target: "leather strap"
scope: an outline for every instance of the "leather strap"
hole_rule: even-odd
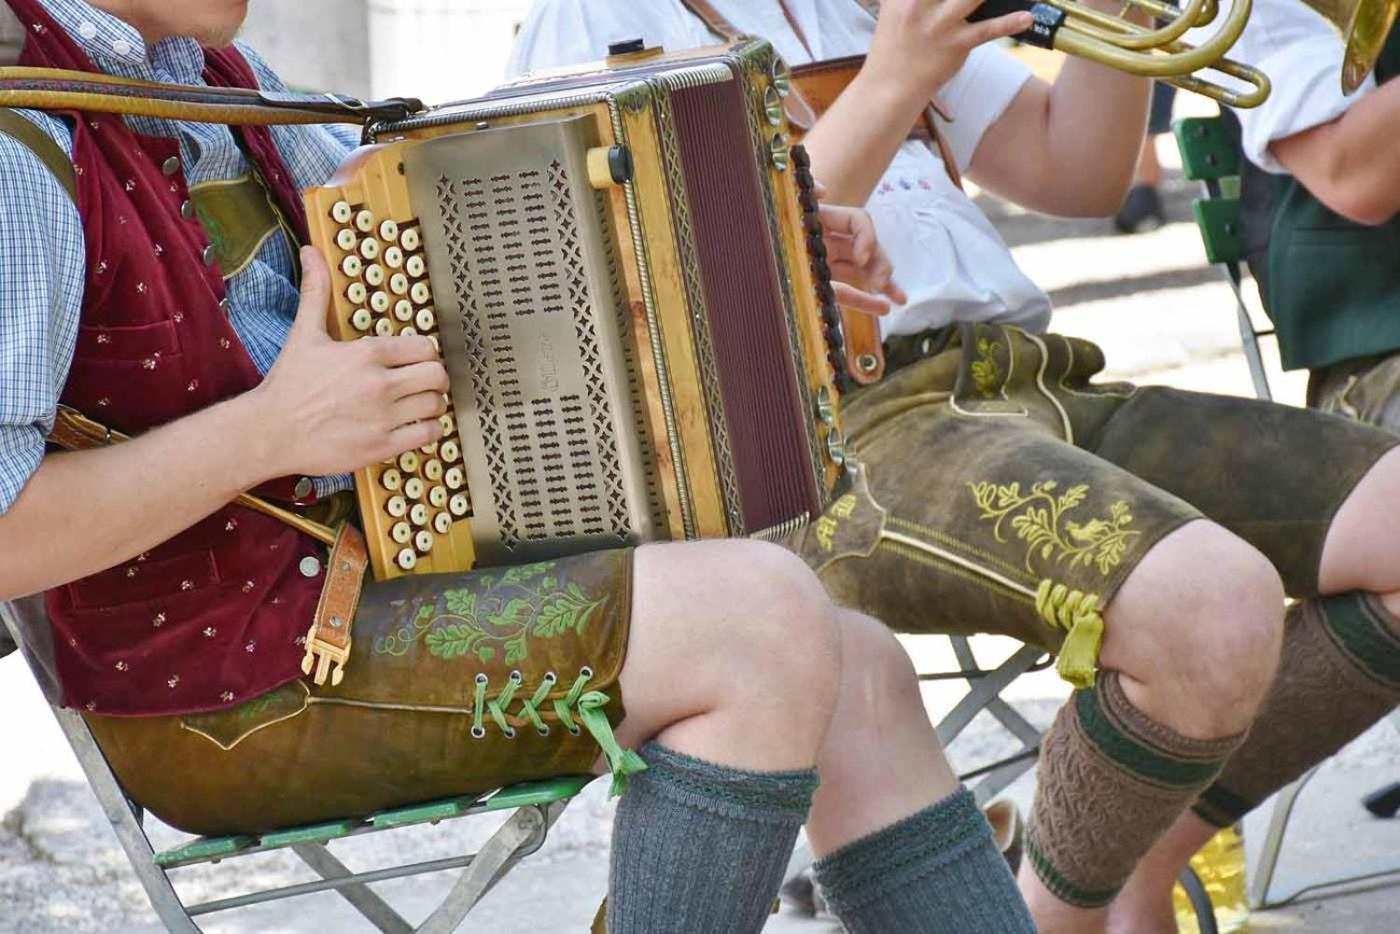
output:
[[[312,625],[308,631],[306,651],[302,664],[303,673],[311,676],[316,685],[325,685],[328,678],[333,687],[341,683],[352,645],[351,631],[369,560],[365,538],[358,528],[347,521],[340,526],[339,533],[328,557],[325,582]]]
[[[9,109],[0,108],[0,132],[14,139],[32,152],[58,181],[75,204],[77,200],[76,174],[71,160],[59,144],[35,124]]]
[[[312,124],[337,122],[361,124],[402,119],[423,109],[423,103],[413,98],[367,102],[341,94],[309,95],[271,93],[239,88],[218,88],[149,82],[61,69],[8,67],[0,69],[0,107],[89,111],[184,121],[242,125]]]

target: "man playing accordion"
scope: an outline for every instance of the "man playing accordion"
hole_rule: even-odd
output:
[[[929,3],[922,0],[712,0],[541,0],[522,29],[513,68],[524,71],[598,58],[610,42],[632,36],[677,51],[743,32],[768,38],[792,65],[869,53],[863,68],[807,136],[813,172],[840,203],[867,203],[910,300],[883,320],[888,375],[849,400],[843,411],[872,499],[842,501],[792,542],[836,598],[907,632],[998,632],[1059,652],[1059,671],[1078,688],[1045,738],[1020,883],[1042,932],[1174,931],[1169,897],[1114,899],[1153,842],[1178,821],[1200,842],[1217,823],[1229,823],[1394,705],[1400,624],[1400,461],[1393,436],[1340,418],[1241,399],[1093,381],[1104,361],[1093,343],[1046,333],[1050,302],[1018,269],[994,230],[947,170],[953,168],[1027,208],[1061,214],[1111,214],[1120,204],[1141,140],[1149,82],[1070,58],[1052,86],[984,41],[1027,27],[1015,17],[967,24],[975,0]],[[1293,729],[1309,706],[1326,718],[1318,685],[1373,681],[1346,727]],[[936,94],[953,120],[939,122],[950,167],[934,147],[905,137]],[[1299,601],[1284,623],[1284,595]]]

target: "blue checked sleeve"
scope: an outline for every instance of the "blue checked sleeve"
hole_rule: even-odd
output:
[[[77,210],[60,184],[27,147],[0,133],[0,516],[9,509],[44,457],[45,443],[75,348],[85,270],[82,230]],[[53,118],[23,113],[70,149],[71,139],[65,126]]]

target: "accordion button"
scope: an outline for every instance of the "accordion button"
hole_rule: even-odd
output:
[[[408,294],[409,290],[409,281],[407,276],[402,273],[396,273],[389,279],[389,289],[396,295],[402,296]]]
[[[790,163],[791,152],[786,135],[777,132],[771,139],[769,145],[770,158],[773,165],[778,171],[785,171]]]
[[[436,508],[441,509],[446,508],[450,497],[445,487],[439,486],[435,486],[429,491],[428,498],[429,504]]]
[[[330,215],[333,220],[340,224],[347,224],[353,219],[354,213],[353,209],[349,202],[342,200],[333,203],[331,210]]]
[[[410,252],[418,250],[422,244],[420,232],[415,228],[409,228],[401,232],[399,241],[403,249]]]
[[[425,529],[420,531],[415,535],[414,544],[419,553],[428,554],[432,549],[435,543],[435,535],[430,531]]]
[[[389,337],[394,336],[394,331],[393,324],[386,318],[379,318],[375,323],[374,328],[376,336],[385,337]]]
[[[181,170],[181,160],[176,156],[171,156],[162,163],[161,169],[163,174],[168,177],[176,175]]]
[[[423,466],[423,476],[430,482],[436,482],[442,479],[444,472],[443,463],[437,459],[429,459]]]
[[[816,405],[818,418],[825,424],[830,425],[834,424],[836,411],[831,391],[828,387],[824,386],[819,389],[817,396]]]
[[[419,311],[416,316],[415,322],[417,327],[420,332],[428,332],[433,330],[436,326],[436,319],[433,310],[425,308]]]
[[[432,443],[423,446],[418,450],[423,454],[432,457],[438,453],[438,442],[432,442]]]
[[[427,525],[429,518],[428,507],[422,503],[418,503],[411,507],[409,514],[410,520],[415,526],[421,527]]]
[[[412,526],[405,522],[398,522],[392,528],[390,534],[394,542],[401,545],[406,545],[411,541],[413,534]]]
[[[444,477],[444,481],[449,488],[453,490],[460,490],[465,484],[465,473],[461,467],[454,467],[446,471]]]
[[[404,264],[404,258],[402,249],[397,246],[390,246],[382,251],[382,260],[385,265],[392,269],[400,269]]]
[[[393,496],[386,502],[385,507],[387,513],[394,518],[402,518],[408,514],[408,507],[407,500],[402,496]]]
[[[426,272],[426,266],[425,261],[422,256],[413,256],[408,259],[405,264],[405,269],[409,276],[416,278],[421,278]]]
[[[361,256],[367,261],[373,261],[378,258],[380,251],[380,246],[378,241],[372,238],[364,238],[359,245],[359,251]]]
[[[355,215],[354,222],[356,229],[363,233],[368,234],[374,229],[375,223],[375,218],[372,212],[366,210],[362,210]]]
[[[764,110],[765,116],[770,126],[777,127],[781,124],[784,114],[782,95],[778,92],[777,88],[770,85],[764,93]]]
[[[377,313],[382,314],[387,313],[391,306],[391,300],[388,294],[382,291],[375,291],[370,298],[370,308]]]
[[[397,492],[402,486],[403,482],[401,473],[397,469],[390,468],[383,473],[380,479],[381,485],[387,490],[391,492]]]
[[[353,282],[347,287],[346,296],[352,304],[359,305],[364,303],[368,296],[368,292],[364,284],[359,282]]]
[[[426,305],[431,301],[432,295],[431,290],[427,283],[421,281],[414,284],[411,290],[410,297],[414,303],[420,306]]]
[[[395,303],[394,310],[394,317],[401,322],[406,323],[412,320],[414,316],[414,309],[412,303],[406,299],[402,299]]]
[[[425,489],[424,481],[420,478],[415,476],[409,478],[404,481],[403,491],[405,496],[411,500],[419,500],[423,496]]]
[[[399,236],[399,228],[396,222],[391,219],[386,219],[379,225],[378,232],[380,239],[388,242],[392,242],[397,240]]]
[[[299,561],[298,569],[300,574],[306,578],[316,578],[321,572],[321,563],[318,558],[311,556],[306,556]]]
[[[363,262],[356,255],[350,255],[345,257],[341,264],[341,272],[347,277],[353,279],[359,277],[364,270]]]
[[[378,264],[372,264],[364,268],[364,275],[366,283],[371,287],[377,287],[383,284],[386,274],[384,268]]]
[[[417,336],[418,333],[417,329],[411,326],[407,326],[400,329],[399,334],[401,336]]]
[[[452,497],[449,503],[449,510],[453,516],[459,518],[464,517],[468,514],[470,507],[469,499],[465,495],[459,494]]]
[[[420,462],[419,455],[413,451],[407,451],[400,455],[398,462],[399,467],[404,473],[413,474],[417,472]]]
[[[441,343],[439,338],[435,334],[431,334],[427,337],[434,347],[438,354],[441,354]]]
[[[443,437],[449,437],[455,433],[456,429],[455,417],[449,413],[440,417],[439,421],[443,430]],[[444,454],[444,458],[450,462],[455,461],[456,457],[447,458]]]
[[[456,463],[460,458],[460,449],[457,443],[451,440],[446,440],[441,443],[440,450],[441,459],[448,464]],[[451,419],[450,414],[442,417],[445,420]],[[447,424],[444,421],[444,429]]]
[[[827,451],[831,460],[835,465],[840,466],[844,464],[846,459],[846,452],[843,435],[833,427],[828,433],[826,441]]]
[[[417,555],[412,549],[404,548],[398,555],[396,560],[399,567],[405,571],[411,571],[416,567],[417,561]]]
[[[337,246],[342,250],[348,252],[356,250],[358,241],[354,231],[349,228],[342,228],[337,232],[336,239]]]
[[[450,514],[446,512],[440,512],[433,518],[433,526],[435,531],[440,535],[449,535],[452,525],[452,518]]]

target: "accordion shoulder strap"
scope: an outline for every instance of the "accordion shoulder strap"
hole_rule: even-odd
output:
[[[369,102],[338,94],[308,95],[149,82],[60,69],[0,66],[0,108],[88,111],[184,121],[242,125],[308,124],[337,122],[358,124],[401,119],[424,108],[421,102],[409,98]]]
[[[10,137],[31,151],[62,186],[71,200],[77,202],[77,186],[76,175],[72,162],[59,144],[40,128],[11,109],[0,108],[0,133]]]

